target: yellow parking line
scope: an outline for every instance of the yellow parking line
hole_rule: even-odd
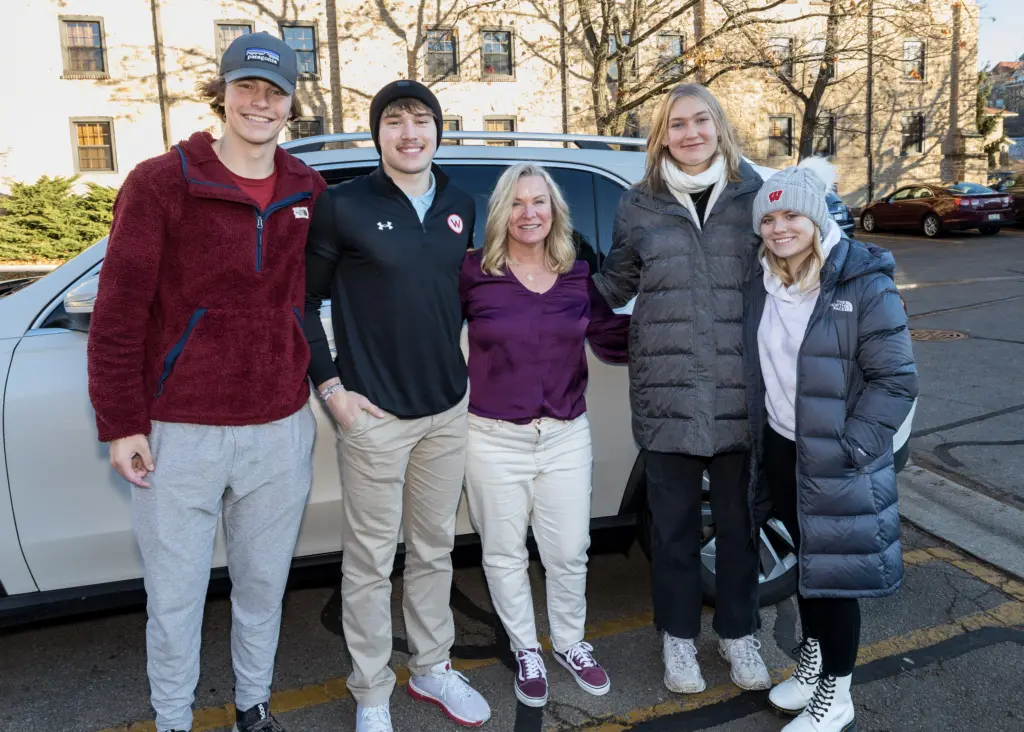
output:
[[[993,609],[969,615],[951,622],[915,631],[861,648],[858,657],[858,666],[877,660],[929,647],[970,631],[988,627],[1012,627],[1024,624],[1024,602],[1007,602]],[[699,694],[676,698],[648,707],[638,709],[622,715],[615,715],[599,726],[587,728],[593,732],[623,732],[641,723],[665,716],[694,710],[727,701],[745,692],[731,683],[726,683]],[[774,670],[771,674],[775,684],[791,674],[796,666],[791,666],[783,670]],[[561,729],[560,725],[548,726],[549,732]]]
[[[863,664],[876,657],[863,654],[879,652],[881,657],[933,644],[977,627],[997,627],[1024,623],[1024,585],[956,551],[942,547],[907,551],[904,555],[904,563],[910,567],[934,561],[944,561],[1003,591],[1020,602],[1009,602],[987,613],[979,613],[946,625],[922,630],[861,649],[859,660]],[[742,692],[730,683],[699,694],[671,701],[624,715],[598,730],[617,730],[624,729],[647,719],[697,708],[724,701]],[[270,702],[275,712],[290,712],[348,698],[347,677],[337,677],[320,684],[275,692]],[[589,625],[586,638],[595,639],[612,636],[649,626],[653,621],[653,614],[649,611],[636,615]],[[234,706],[228,705],[198,709],[194,713],[193,732],[209,732],[231,726],[234,722]],[[497,664],[498,658],[467,660],[454,658],[453,665],[459,670],[468,671]],[[151,720],[102,730],[98,732],[155,732],[155,725]],[[405,666],[395,668],[398,685],[408,683],[409,673]],[[928,642],[916,634],[928,634],[939,639]],[[543,639],[544,648],[550,649],[550,639]],[[772,672],[777,681],[785,677],[778,672]],[[961,629],[951,635],[943,635],[956,627]],[[884,653],[872,649],[890,649]],[[633,720],[636,713],[644,716]],[[1001,622],[1007,618],[1016,622]],[[968,623],[960,627],[955,623]]]

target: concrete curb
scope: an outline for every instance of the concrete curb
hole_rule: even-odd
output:
[[[1024,580],[1024,511],[1005,504],[915,465],[908,465],[899,475],[899,506],[901,517],[966,552]]]

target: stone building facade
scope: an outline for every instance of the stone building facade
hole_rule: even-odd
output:
[[[748,157],[776,168],[797,162],[804,105],[793,92],[810,89],[821,63],[830,0],[787,0],[772,11],[772,19],[790,21],[705,40],[725,23],[722,7],[738,0],[705,0],[699,14],[644,18],[632,26],[642,41],[616,36],[629,51],[594,84],[595,54],[582,31],[577,0],[398,0],[370,5],[359,0],[292,0],[282,4],[255,0],[119,0],[116,5],[108,0],[14,0],[15,111],[0,122],[0,180],[34,181],[41,175],[82,175],[82,180],[117,186],[133,166],[200,128],[218,134],[220,123],[195,94],[196,83],[215,74],[219,51],[238,33],[265,30],[285,38],[297,50],[306,71],[297,91],[306,116],[286,132],[287,138],[321,132],[366,130],[369,100],[379,87],[397,77],[416,77],[432,85],[443,104],[448,129],[596,133],[595,91],[610,100],[630,78],[634,93],[669,79],[707,80],[737,128]],[[985,159],[973,117],[976,92],[977,0],[843,0],[843,8],[877,3],[870,37],[865,14],[845,17],[830,80],[820,101],[817,151],[833,156],[842,170],[840,193],[855,207],[905,181],[985,180]],[[624,115],[627,132],[644,135],[657,95]],[[757,64],[762,49],[771,47],[773,63]],[[614,41],[601,50],[615,52]],[[877,39],[867,49],[864,37]]]

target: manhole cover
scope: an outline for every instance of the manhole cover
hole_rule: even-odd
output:
[[[911,329],[910,333],[912,340],[923,341],[950,341],[964,339],[968,337],[967,333],[950,330],[933,330]]]

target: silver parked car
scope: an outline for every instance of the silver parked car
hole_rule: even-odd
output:
[[[130,488],[109,467],[107,446],[97,442],[94,417],[87,392],[86,356],[89,322],[106,245],[105,238],[43,278],[0,286],[0,404],[2,408],[2,464],[0,471],[0,625],[99,607],[140,602],[143,565],[131,531]],[[614,216],[620,194],[643,176],[644,156],[645,141],[636,139],[542,134],[448,132],[436,159],[456,184],[475,196],[479,222],[485,221],[487,200],[500,173],[511,164],[528,160],[544,164],[567,195],[580,255],[596,270],[610,249]],[[603,363],[591,355],[588,400],[595,458],[592,522],[597,547],[604,534],[631,543],[638,526],[641,546],[650,549],[642,459],[631,435],[626,368]],[[295,566],[336,565],[340,558],[342,490],[335,454],[334,424],[313,397],[319,432],[314,447],[314,481],[296,550]],[[378,165],[378,156],[366,133],[305,138],[283,144],[334,183],[366,173]],[[787,531],[773,520],[761,534],[762,604],[774,604],[796,588],[796,558]],[[705,600],[714,603],[714,518],[705,502],[703,550]],[[226,576],[225,544],[219,534],[213,560],[213,579]],[[473,532],[464,500],[458,514],[457,533],[472,538]],[[894,446],[905,457],[912,413]],[[321,309],[327,334],[331,334],[329,301]],[[480,246],[484,226],[476,228],[474,245]]]

